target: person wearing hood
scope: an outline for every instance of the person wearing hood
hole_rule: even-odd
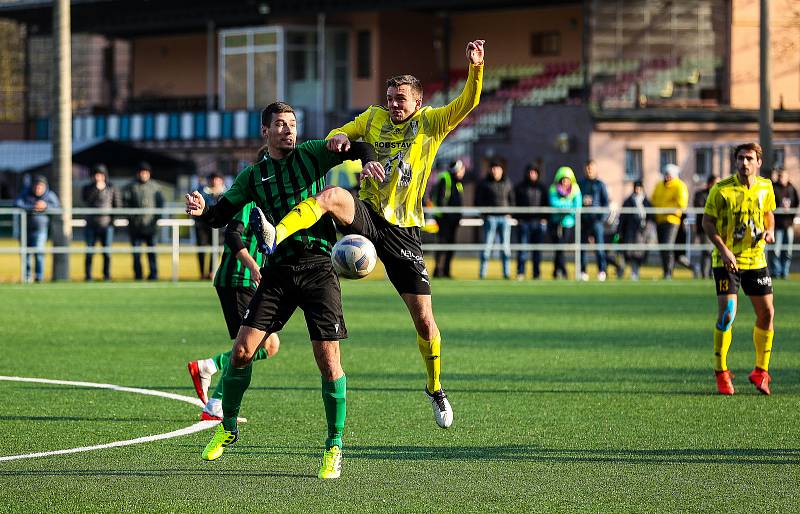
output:
[[[37,176],[32,179],[31,185],[15,200],[15,206],[28,211],[27,222],[27,246],[36,250],[32,255],[34,262],[34,276],[31,275],[30,259],[26,259],[24,280],[28,282],[32,281],[41,282],[44,277],[44,255],[43,251],[48,239],[50,217],[47,210],[60,208],[60,202],[56,194],[49,190],[47,179],[43,176]]]
[[[488,267],[488,261],[496,238],[499,234],[501,241],[500,251],[501,253],[503,278],[510,279],[510,243],[511,227],[509,214],[495,213],[484,215],[483,233],[484,237],[484,249],[481,254],[479,275],[481,279],[485,278]],[[514,205],[513,189],[511,183],[506,179],[503,166],[496,162],[490,165],[489,173],[476,189],[475,207],[508,207]]]
[[[515,202],[517,207],[548,207],[548,194],[547,187],[540,180],[540,169],[532,163],[526,166],[525,177],[515,186]],[[547,226],[547,219],[544,213],[518,214],[520,244],[539,244],[543,242],[546,234]],[[517,279],[522,281],[525,277],[525,270],[526,262],[530,256],[532,263],[532,279],[540,279],[541,251],[535,250],[531,252],[519,251],[517,258]]]
[[[620,216],[620,220],[618,228],[619,242],[623,244],[643,244],[647,243],[648,220],[652,217],[646,211],[653,206],[645,195],[642,181],[636,180],[633,186],[633,193],[623,202],[623,212]],[[625,261],[631,265],[631,280],[638,281],[640,266],[646,260],[647,251],[641,249],[624,250]],[[624,275],[624,262],[620,271],[620,276]]]
[[[655,217],[658,241],[659,245],[671,245],[675,243],[680,226],[683,212],[688,207],[688,187],[679,177],[681,169],[675,164],[666,164],[662,170],[663,180],[657,184],[651,196],[651,202],[654,208],[666,208],[673,209],[673,212],[657,213]],[[675,252],[671,249],[661,251],[663,275],[664,279],[671,279],[675,262]]]
[[[550,230],[551,239],[554,244],[568,244],[574,242],[575,210],[580,208],[582,204],[582,195],[573,171],[569,166],[561,166],[556,172],[553,183],[550,187],[548,194],[550,207],[563,209],[563,212],[556,212],[551,215]],[[567,278],[567,273],[563,250],[555,250],[554,255],[554,265],[553,278]]]

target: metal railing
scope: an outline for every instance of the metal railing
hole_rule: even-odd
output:
[[[181,238],[180,228],[195,226],[195,221],[187,216],[183,207],[169,207],[158,209],[136,209],[132,208],[114,209],[72,208],[72,227],[79,228],[86,226],[86,217],[96,215],[112,215],[116,228],[128,225],[128,216],[146,214],[162,216],[157,223],[167,235],[168,244],[149,247],[119,246],[114,247],[62,246],[47,246],[39,250],[28,246],[27,220],[31,213],[21,208],[0,208],[0,220],[5,216],[12,217],[12,237],[20,242],[18,246],[0,246],[0,254],[15,254],[20,256],[20,280],[24,282],[27,260],[32,253],[55,254],[113,254],[154,253],[171,255],[172,281],[177,281],[179,276],[179,260],[181,254],[211,253],[213,270],[218,265],[221,253],[219,231],[212,230],[212,244],[208,246],[197,246],[194,239],[194,231],[189,230],[189,237]],[[638,208],[592,208],[562,209],[547,207],[439,207],[426,210],[426,216],[431,219],[435,213],[461,213],[461,226],[478,227],[482,225],[484,215],[510,215],[512,225],[518,225],[518,220],[513,216],[523,214],[548,219],[555,214],[571,214],[575,216],[574,241],[562,243],[511,243],[507,246],[491,242],[491,252],[508,248],[511,252],[530,251],[553,251],[574,252],[575,278],[579,278],[582,252],[593,252],[600,249],[610,252],[639,251],[657,252],[666,250],[682,251],[690,258],[694,253],[712,250],[709,242],[696,242],[695,219],[703,212],[703,208],[686,208],[683,221],[685,238],[672,244],[646,243],[622,243],[605,241],[601,243],[582,243],[582,214],[601,214],[608,228],[613,226],[621,214],[640,213]],[[427,243],[422,246],[425,251],[437,251],[450,250],[461,252],[480,253],[486,249],[486,242],[448,244]],[[647,215],[675,213],[675,209],[664,208],[646,208]],[[800,211],[793,209],[777,209],[774,214],[788,214],[797,216]],[[61,216],[63,209],[49,209],[44,214],[53,217]],[[800,244],[796,243],[789,248],[793,251],[800,250]],[[794,217],[793,230],[800,222],[800,217]]]
[[[73,217],[71,225],[74,229],[87,226],[87,216],[104,215],[112,215],[114,227],[126,227],[130,223],[127,217],[135,215],[154,215],[161,216],[156,225],[161,228],[162,235],[165,230],[169,235],[158,238],[168,240],[168,245],[157,245],[152,247],[112,246],[93,247],[85,246],[47,246],[41,249],[28,246],[28,232],[27,221],[31,213],[25,209],[15,208],[0,208],[0,218],[10,215],[12,219],[12,233],[19,241],[19,247],[0,247],[0,254],[16,254],[20,256],[20,281],[24,283],[26,276],[26,264],[30,255],[38,253],[47,255],[64,254],[119,254],[150,253],[171,255],[171,278],[174,283],[179,278],[179,261],[181,253],[197,254],[202,252],[211,254],[211,265],[213,270],[218,266],[222,251],[220,244],[219,230],[213,229],[211,235],[211,245],[199,246],[195,244],[194,232],[190,230],[190,236],[181,241],[180,228],[185,227],[193,227],[196,221],[186,216],[185,209],[177,207],[155,209],[131,208],[110,209],[80,208],[70,209]],[[48,209],[43,214],[51,216],[51,224],[63,213],[64,209]]]

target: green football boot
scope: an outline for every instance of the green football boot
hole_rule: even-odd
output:
[[[212,461],[215,460],[221,456],[225,448],[235,443],[238,439],[239,434],[238,430],[232,431],[227,431],[221,423],[217,427],[212,439],[205,448],[202,454],[202,460]]]

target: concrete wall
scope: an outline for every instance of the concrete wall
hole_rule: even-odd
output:
[[[146,96],[171,97],[206,96],[206,68],[207,42],[205,33],[178,36],[144,37],[133,40],[132,49],[132,84],[132,97]],[[213,89],[216,91],[216,81]]]
[[[776,109],[782,105],[787,109],[800,109],[800,11],[797,0],[770,0],[771,51],[771,103]],[[733,0],[733,17],[731,35],[731,105],[737,108],[759,108],[759,2],[755,0]]]
[[[580,5],[572,5],[564,7],[554,7],[489,11],[458,14],[453,14],[451,20],[452,30],[450,54],[451,68],[463,67],[466,61],[465,46],[467,42],[476,39],[486,39],[487,66],[513,65],[550,62],[579,61],[581,57],[583,15]],[[561,55],[545,57],[531,55],[531,34],[538,32],[552,32],[557,30],[561,35]]]
[[[551,105],[538,107],[515,107],[513,113],[509,137],[495,140],[483,140],[476,144],[474,151],[473,168],[483,170],[487,169],[489,161],[498,160],[506,163],[506,174],[514,182],[521,180],[527,163],[540,161],[542,169],[541,179],[548,183],[552,181],[556,169],[564,165],[572,167],[578,177],[582,176],[583,165],[589,157],[589,135],[591,128],[591,120],[587,108],[580,106]],[[557,136],[563,132],[568,136],[569,148],[565,153],[557,146]]]

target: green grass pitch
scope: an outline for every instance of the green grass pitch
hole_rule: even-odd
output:
[[[443,336],[443,383],[454,405],[455,423],[448,431],[437,428],[423,393],[424,373],[408,312],[387,281],[345,282],[342,287],[350,339],[342,343],[343,364],[348,376],[348,410],[342,479],[325,483],[315,478],[326,432],[319,380],[302,316],[298,312],[281,334],[282,346],[277,358],[256,364],[251,387],[244,400],[241,440],[214,463],[200,461],[210,431],[125,447],[65,455],[0,462],[0,512],[798,512],[800,471],[800,283],[776,282],[776,336],[772,361],[773,397],[758,396],[746,378],[753,365],[752,329],[754,317],[749,302],[742,294],[729,360],[738,394],[731,398],[714,395],[711,338],[715,308],[713,286],[709,281],[574,282],[434,281],[434,307]],[[0,313],[0,375],[109,383],[194,396],[184,363],[230,348],[214,289],[209,284],[93,284],[0,285],[4,306]],[[179,430],[197,421],[199,410],[183,401],[82,387],[0,381],[0,457],[86,446]]]

